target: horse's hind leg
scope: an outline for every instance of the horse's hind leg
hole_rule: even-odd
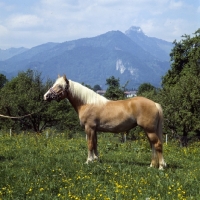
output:
[[[94,139],[94,159],[98,159],[98,155],[97,144],[97,133],[95,130]]]
[[[166,164],[165,163],[163,157],[163,150],[162,143],[158,136],[157,137],[156,133],[151,133],[147,132],[147,134],[150,144],[152,148],[152,158],[151,162],[150,167],[156,167],[159,163],[159,169],[163,169],[163,166],[164,168]],[[158,159],[158,163],[157,162]]]
[[[154,145],[151,145],[152,153],[152,155],[150,167],[157,167],[158,165],[158,158],[155,150]]]
[[[86,125],[85,129],[87,136],[88,152],[88,157],[86,163],[87,163],[94,160],[94,159],[98,159],[97,144],[97,136],[96,131],[91,128],[87,126]]]

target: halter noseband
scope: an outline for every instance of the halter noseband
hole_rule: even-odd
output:
[[[54,95],[57,96],[62,92],[59,93],[55,92],[52,87],[48,90]]]
[[[63,90],[59,92],[53,91],[55,90],[51,87],[49,90],[53,99],[56,99],[58,102],[61,95],[65,90],[66,94],[68,91],[69,85],[67,85],[64,90]]]

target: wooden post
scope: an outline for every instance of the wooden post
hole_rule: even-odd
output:
[[[48,130],[46,133],[46,138],[50,137],[49,136]]]
[[[126,133],[124,133],[124,142],[126,142]]]

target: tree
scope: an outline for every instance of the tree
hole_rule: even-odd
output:
[[[192,67],[195,71],[199,71],[200,61],[199,55],[200,53],[199,39],[200,37],[200,29],[198,29],[194,34],[196,35],[192,38],[188,35],[181,36],[184,38],[180,42],[174,41],[174,47],[171,52],[170,54],[171,58],[171,68],[163,78],[162,82],[163,86],[176,84],[178,81],[183,70],[183,69]]]
[[[173,132],[182,133],[182,136],[187,140],[188,134],[192,135],[200,131],[200,119],[199,115],[200,109],[199,107],[200,103],[200,80],[200,44],[200,29],[194,33],[195,36],[191,38],[190,36],[184,35],[182,40],[179,42],[174,41],[174,47],[170,55],[172,63],[171,64],[171,68],[163,78],[162,83],[163,88],[161,92],[161,98],[164,106],[165,122],[168,128],[172,130]]]
[[[81,84],[86,87],[92,90],[92,87],[90,85],[86,84],[83,82]]]
[[[97,84],[98,85],[94,85],[93,89],[96,93],[97,90],[102,90],[102,88]]]
[[[33,114],[29,117],[27,117],[16,120],[6,119],[1,119],[1,128],[11,128],[15,130],[32,130],[36,132],[40,132],[48,127],[57,127],[61,129],[68,127],[72,128],[77,123],[78,125],[78,120],[75,122],[72,121],[72,116],[74,117],[71,106],[67,101],[62,101],[58,103],[54,102],[48,104],[43,101],[43,96],[45,92],[49,89],[52,84],[52,81],[48,80],[44,84],[41,79],[41,74],[36,71],[28,70],[25,72],[20,72],[17,77],[13,78],[11,81],[7,82],[1,90],[0,103],[0,112],[5,115],[14,116],[21,116],[29,114]],[[69,113],[71,114],[69,117]]]
[[[23,118],[18,120],[8,120],[11,122],[8,124],[14,129],[18,129],[25,130],[32,129],[37,132],[41,131],[40,130],[40,125],[39,121],[41,121],[41,116],[42,115],[38,114],[43,108],[43,103],[42,101],[44,89],[42,86],[42,82],[40,79],[40,75],[39,73],[35,73],[31,70],[29,70],[25,73],[26,72],[20,72],[17,77],[13,78],[11,81],[7,82],[3,88],[1,90],[1,100],[0,105],[1,109],[1,113],[6,115],[13,116],[21,116],[33,113],[34,114],[30,117]],[[5,125],[8,125],[6,122]]]
[[[1,74],[0,75],[0,89],[3,87],[8,80],[7,80],[5,75]]]
[[[140,85],[137,92],[137,95],[141,95],[146,92],[149,92],[154,91],[152,92],[156,91],[156,88],[152,85],[149,83],[144,83]]]
[[[124,99],[124,92],[120,87],[120,82],[119,78],[117,79],[113,76],[109,77],[111,78],[106,79],[106,83],[107,81],[106,85],[108,85],[108,87],[104,96],[107,98],[114,100],[123,99]]]

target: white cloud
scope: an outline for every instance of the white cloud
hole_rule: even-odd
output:
[[[22,0],[10,3],[5,1],[4,3],[0,0],[0,11],[1,15],[0,22],[0,35],[8,35],[8,31],[14,37],[15,35],[15,45],[17,42],[17,36],[23,35],[23,38],[19,38],[20,43],[27,44],[26,47],[30,47],[47,42],[62,42],[85,37],[92,37],[113,30],[119,30],[123,32],[132,26],[140,26],[146,35],[159,38],[170,41],[180,38],[184,33],[188,34],[192,33],[199,28],[198,18],[200,13],[200,6],[193,0],[191,3],[185,0],[134,0],[94,0],[87,0],[83,1],[77,0],[37,0],[27,1],[24,4]],[[34,33],[34,40],[31,38]],[[0,45],[3,45],[2,40]],[[11,42],[10,46],[13,46]]]
[[[3,37],[9,33],[7,32],[9,32],[7,28],[1,25],[0,26],[0,37]]]
[[[171,37],[175,37],[173,38],[176,39],[176,36],[179,35],[179,37],[184,34],[186,33],[182,32],[187,23],[182,19],[166,19],[165,23],[163,25],[166,31],[167,29],[169,33],[170,32]]]
[[[171,0],[169,6],[170,9],[178,9],[182,7],[183,6],[183,2],[181,1],[177,1]]]
[[[6,11],[10,11],[14,10],[15,6],[13,5],[7,5],[6,3],[2,2],[0,2],[0,9],[2,9]]]
[[[11,17],[10,17],[7,22],[9,28],[12,29],[24,29],[37,27],[42,25],[43,20],[38,17],[39,16],[31,15],[15,15]]]

